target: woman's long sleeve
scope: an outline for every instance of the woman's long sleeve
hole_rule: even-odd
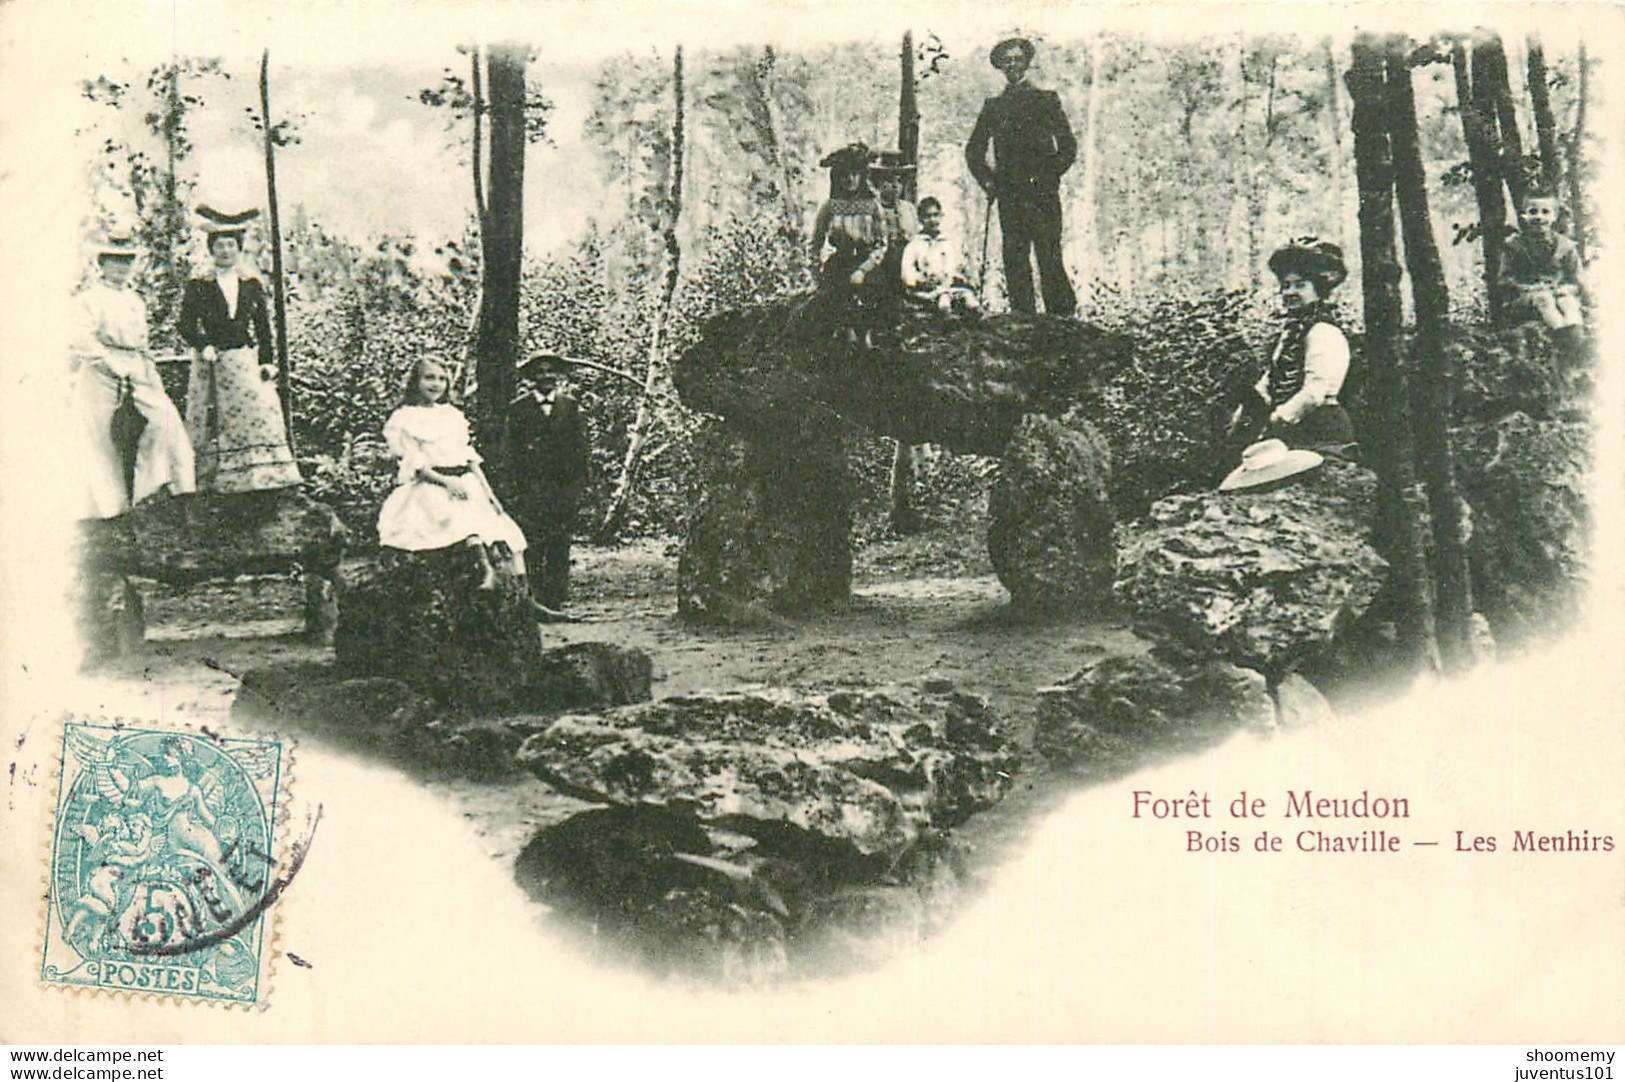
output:
[[[1280,420],[1290,424],[1297,423],[1310,410],[1335,397],[1340,391],[1348,370],[1350,357],[1347,340],[1339,329],[1329,323],[1319,323],[1310,329],[1305,340],[1303,388],[1274,410]]]
[[[177,329],[180,336],[190,348],[200,350],[208,345],[207,336],[202,323],[202,298],[200,290],[201,283],[195,280],[187,281],[184,288]]]

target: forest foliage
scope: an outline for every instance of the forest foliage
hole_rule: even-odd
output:
[[[1163,42],[1115,34],[1074,41],[1039,36],[1032,81],[1059,91],[1079,141],[1079,162],[1063,179],[1067,260],[1083,303],[1080,318],[1132,333],[1140,347],[1112,423],[1147,450],[1116,480],[1127,507],[1191,479],[1189,453],[1222,391],[1257,373],[1273,331],[1268,252],[1284,239],[1311,233],[1341,243],[1351,262],[1343,315],[1358,336],[1358,242],[1346,46],[1309,38],[1254,36]],[[897,143],[898,43],[880,41],[787,51],[764,46],[688,53],[678,240],[682,271],[659,342],[665,371],[711,313],[811,287],[807,232],[827,186],[817,159],[854,138],[882,148]],[[410,359],[429,351],[466,365],[481,285],[479,220],[471,187],[466,228],[457,237],[340,236],[306,214],[294,189],[281,194],[295,442],[314,492],[332,500],[364,537],[394,474],[378,435]],[[520,288],[522,354],[548,351],[591,362],[574,379],[591,427],[594,468],[579,527],[589,533],[609,500],[644,392],[652,323],[662,312],[663,231],[673,219],[673,64],[671,50],[610,58],[597,67],[581,134],[594,149],[617,212],[594,219],[566,246],[526,256]],[[172,330],[179,287],[201,257],[187,217],[195,186],[188,125],[230,74],[215,60],[185,60],[126,78],[104,73],[86,80],[96,217],[133,216],[147,254],[139,279],[160,351],[179,349]],[[962,273],[1000,307],[997,222],[963,164],[962,149],[983,100],[999,86],[982,53],[951,54],[927,28],[913,34],[920,130],[919,194],[939,197],[962,253]],[[1420,141],[1452,304],[1462,321],[1481,320],[1486,306],[1477,201],[1447,37],[1417,40],[1414,73]],[[649,397],[651,422],[635,489],[617,536],[672,534],[691,498],[689,438],[698,420],[680,406],[667,376],[659,373]],[[1556,138],[1584,201],[1598,150],[1584,124],[1583,59],[1548,46],[1539,57]],[[466,58],[448,47],[444,72],[424,71],[418,101],[446,117],[448,137],[472,145],[480,101]],[[961,514],[978,497],[987,464],[933,456],[916,480],[927,512]],[[531,156],[549,154],[560,123],[544,58],[531,66],[527,105]],[[1541,169],[1525,42],[1507,40],[1508,71],[1529,172]],[[884,504],[880,443],[863,442],[858,472],[871,532]],[[323,123],[312,113],[283,128],[279,154],[298,155],[297,128]],[[262,236],[249,242],[266,274],[271,264]],[[1584,230],[1596,208],[1569,202]]]

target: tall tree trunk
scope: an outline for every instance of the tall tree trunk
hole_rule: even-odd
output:
[[[506,409],[514,390],[514,375],[520,347],[519,299],[523,246],[523,200],[526,139],[524,111],[528,49],[521,44],[492,45],[487,56],[490,125],[488,211],[481,229],[482,271],[475,353],[477,389],[476,432],[484,456],[506,480],[507,452],[504,438]]]
[[[1561,185],[1563,168],[1558,146],[1555,121],[1551,105],[1547,72],[1542,44],[1538,36],[1532,34],[1527,41],[1527,79],[1541,162],[1542,183],[1547,194],[1556,195]]]
[[[1387,94],[1391,144],[1406,264],[1411,277],[1417,327],[1412,365],[1418,455],[1427,490],[1433,540],[1432,560],[1436,602],[1435,616],[1442,659],[1447,671],[1461,671],[1473,663],[1472,625],[1473,605],[1465,525],[1467,511],[1457,491],[1450,436],[1452,414],[1450,357],[1446,347],[1450,331],[1448,294],[1431,221],[1408,58],[1410,44],[1403,36],[1390,39],[1387,48]]]
[[[917,106],[912,34],[905,32],[899,54],[900,76],[898,131],[898,145],[905,164],[917,166],[920,134],[920,117]],[[889,524],[896,534],[914,533],[920,525],[913,492],[913,465],[912,446],[899,438],[895,443],[889,482]],[[916,170],[904,174],[903,190],[900,197],[912,203],[918,199]]]
[[[786,226],[798,253],[801,249],[798,238],[804,233],[801,208],[794,181],[793,168],[783,144],[783,126],[778,104],[776,85],[777,64],[775,51],[772,46],[765,46],[757,68],[757,82],[767,123],[767,141],[770,149],[771,163],[779,173],[777,178]]]
[[[1099,233],[1097,204],[1098,198],[1100,150],[1099,128],[1105,93],[1103,70],[1103,36],[1097,33],[1090,42],[1090,88],[1085,113],[1085,130],[1081,156],[1079,180],[1075,202],[1078,209],[1076,229],[1081,241],[1079,266],[1081,279],[1087,281],[1100,275],[1104,249]]]
[[[1327,98],[1327,116],[1332,145],[1329,155],[1332,174],[1332,189],[1335,209],[1332,239],[1346,250],[1347,246],[1345,211],[1347,204],[1347,182],[1342,139],[1342,119],[1339,98],[1339,84],[1336,59],[1332,42],[1329,38],[1325,44],[1325,63]]]
[[[653,404],[665,366],[665,332],[679,278],[681,250],[677,229],[681,211],[684,174],[685,128],[683,48],[680,44],[675,51],[673,69],[674,118],[671,133],[672,159],[669,187],[664,203],[661,232],[663,265],[660,291],[652,317],[642,392],[631,428],[620,474],[598,531],[601,539],[612,538],[622,527],[635,485],[642,454],[653,418]]]
[[[1475,47],[1475,54],[1482,53],[1486,78],[1481,90],[1489,95],[1495,116],[1502,177],[1513,199],[1515,212],[1521,212],[1527,188],[1524,170],[1522,142],[1511,92],[1504,46],[1498,35],[1487,32]],[[1475,72],[1474,85],[1475,94],[1481,89],[1478,77]]]
[[[471,70],[471,110],[472,142],[471,168],[475,217],[482,254],[488,211],[485,190],[485,164],[483,150],[483,135],[486,109],[481,48],[473,44],[469,50]],[[459,393],[466,397],[471,381],[471,376],[478,363],[480,330],[483,320],[484,292],[483,287],[476,297],[466,334],[466,354],[461,373]]]
[[[1467,45],[1458,41],[1452,48],[1451,54],[1459,113],[1461,117],[1478,210],[1487,302],[1492,318],[1499,317],[1501,299],[1497,286],[1506,215],[1506,210],[1497,161],[1486,134],[1486,121],[1479,108],[1480,94],[1475,75],[1470,72]]]
[[[1588,96],[1588,57],[1584,43],[1579,48],[1577,67],[1577,108],[1574,127],[1568,141],[1567,168],[1572,226],[1572,238],[1582,259],[1586,259],[1586,222],[1582,173],[1586,111]]]
[[[1420,512],[1413,494],[1415,478],[1410,418],[1399,356],[1402,331],[1401,270],[1397,260],[1394,212],[1394,166],[1386,124],[1385,59],[1378,42],[1363,34],[1354,43],[1348,83],[1353,104],[1352,119],[1356,180],[1359,196],[1359,235],[1366,334],[1363,355],[1370,374],[1367,403],[1371,434],[1368,448],[1378,477],[1377,534],[1379,547],[1390,564],[1389,592],[1398,642],[1412,670],[1439,668],[1431,584],[1427,570]]]
[[[270,111],[268,65],[268,48],[262,52],[259,82],[267,193],[271,235],[275,348],[278,364],[278,386],[290,450],[294,441],[291,393],[291,368],[287,344],[287,321],[282,246],[275,166],[275,138]]]

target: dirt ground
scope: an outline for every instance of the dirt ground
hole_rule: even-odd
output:
[[[1060,680],[1105,653],[1136,652],[1144,645],[1110,614],[1083,614],[1072,620],[1029,621],[1016,617],[991,570],[978,531],[968,527],[870,543],[859,555],[853,601],[843,609],[777,628],[743,631],[687,627],[675,619],[675,544],[648,541],[615,548],[577,548],[571,612],[580,622],[548,626],[546,633],[560,643],[595,639],[643,649],[654,659],[654,696],[771,685],[810,689],[912,682],[928,675],[948,678],[962,689],[985,696],[996,706],[1013,736],[1030,754],[1007,800],[956,830],[972,877],[983,882],[1047,810],[1082,783],[1051,774],[1031,751],[1037,689]],[[149,628],[143,656],[124,659],[105,675],[137,681],[169,716],[226,731],[243,727],[227,713],[242,671],[277,661],[322,659],[328,651],[298,640],[299,584],[283,577],[247,578],[175,591],[151,582],[143,586]],[[431,791],[450,796],[487,842],[493,858],[509,865],[536,829],[585,807],[528,777],[490,783],[453,779],[424,780]],[[323,744],[321,733],[292,733],[300,742]]]

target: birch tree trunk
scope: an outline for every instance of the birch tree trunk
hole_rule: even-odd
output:
[[[624,523],[653,417],[653,404],[665,367],[665,334],[680,273],[681,247],[677,230],[681,211],[684,174],[685,131],[683,50],[680,44],[675,50],[673,68],[674,116],[671,133],[672,157],[668,191],[663,201],[661,234],[662,244],[662,274],[659,293],[651,320],[642,391],[636,413],[628,435],[628,443],[620,474],[598,530],[600,540],[616,536]]]
[[[1418,458],[1426,485],[1433,540],[1432,558],[1436,628],[1444,668],[1452,673],[1467,669],[1473,662],[1472,626],[1473,604],[1466,540],[1466,517],[1469,512],[1458,494],[1450,438],[1452,410],[1450,358],[1445,346],[1450,333],[1447,289],[1431,222],[1424,167],[1418,137],[1407,39],[1395,36],[1387,45],[1387,108],[1401,226],[1417,324],[1412,365]]]

